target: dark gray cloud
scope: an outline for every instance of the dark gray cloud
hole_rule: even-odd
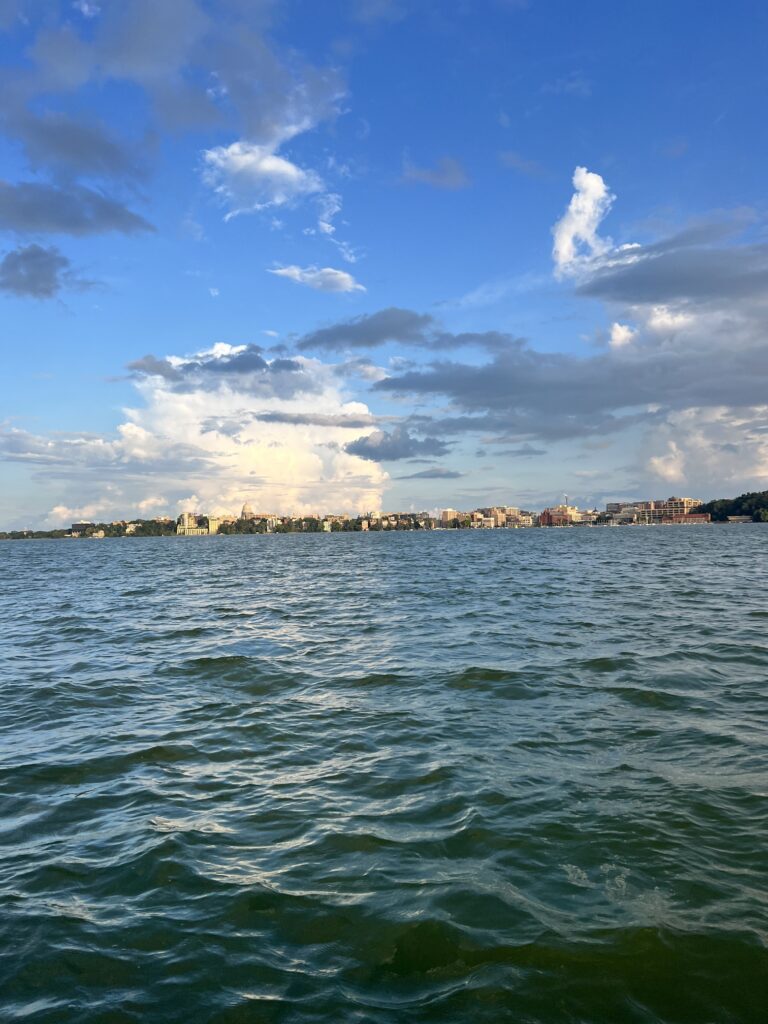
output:
[[[725,406],[740,407],[763,404],[768,393],[768,337],[729,350],[711,345],[706,338],[698,346],[674,348],[654,344],[634,352],[607,353],[585,358],[562,354],[541,353],[520,344],[479,365],[443,360],[381,380],[373,385],[374,390],[405,396],[447,397],[460,415],[435,420],[431,426],[440,434],[470,430],[500,431],[517,441],[536,438],[552,439],[610,432],[655,419],[660,409]]]
[[[433,316],[395,307],[389,307],[372,314],[367,314],[320,329],[304,336],[296,343],[300,351],[313,350],[341,351],[358,348],[372,348],[392,342],[426,348],[435,351],[445,351],[465,347],[476,347],[495,352],[521,344],[520,340],[506,333],[497,331],[452,333],[442,329]]]
[[[237,128],[252,142],[272,142],[286,124],[315,123],[333,112],[343,89],[336,69],[302,64],[295,52],[284,57],[266,37],[275,8],[269,0],[228,0],[209,13],[207,4],[198,0],[124,0],[102,4],[98,17],[89,21],[89,31],[81,31],[85,21],[71,18],[67,3],[59,14],[49,11],[29,51],[31,69],[13,77],[13,95],[16,106],[28,104],[34,97],[58,91],[75,91],[92,82],[127,81],[138,85],[149,99],[154,116],[174,128],[219,127]]]
[[[202,422],[203,433],[218,432],[236,440],[244,428],[253,423],[283,424],[293,426],[311,426],[327,428],[341,428],[358,430],[376,423],[375,417],[369,414],[342,414],[296,413],[277,411],[256,412],[241,410],[237,414],[227,417],[210,417]],[[340,446],[335,442],[329,442],[328,446],[337,450]]]
[[[529,444],[525,444],[518,448],[501,450],[495,454],[502,456],[520,458],[528,458],[546,455],[548,450],[537,448]]]
[[[15,185],[0,182],[0,229],[26,234],[63,234],[82,236],[115,231],[130,234],[155,230],[153,226],[118,202],[94,190],[78,185],[65,188],[44,183],[26,182]]]
[[[143,357],[128,364],[126,368],[138,376],[159,376],[169,380],[178,380],[182,379],[182,375],[168,360],[158,359],[150,353]]]
[[[65,287],[76,287],[80,289],[91,287],[93,283],[79,279],[73,270],[71,262],[55,247],[44,248],[36,243],[7,252],[0,263],[0,290],[17,296],[44,299],[52,298]]]
[[[420,471],[412,474],[403,475],[395,477],[396,480],[404,480],[425,479],[429,480],[444,479],[456,479],[464,476],[461,472],[441,467]]]
[[[358,429],[372,425],[376,422],[375,417],[369,414],[347,414],[289,413],[276,411],[253,414],[253,420],[268,423],[281,423],[295,425],[304,425]]]
[[[261,354],[262,350],[260,346],[248,345],[243,351],[232,355],[209,359],[204,359],[187,364],[191,370],[201,371],[218,374],[249,374],[272,369]],[[291,371],[295,370],[295,365],[291,365]],[[276,360],[276,364],[285,360]],[[274,372],[279,372],[278,366]]]
[[[302,370],[302,364],[295,360],[288,358],[275,358],[270,364],[271,372],[296,372]]]
[[[421,456],[443,456],[449,451],[450,445],[431,435],[421,439],[412,436],[405,427],[396,427],[390,432],[377,430],[368,436],[359,438],[345,446],[346,452],[374,461],[394,461]]]
[[[202,354],[176,364],[149,354],[128,364],[127,369],[137,378],[161,377],[166,381],[170,389],[181,394],[200,389],[216,390],[224,384],[229,384],[238,390],[243,390],[263,399],[275,397],[289,399],[299,394],[316,393],[322,389],[323,383],[299,360],[276,358],[270,361],[265,358],[261,346],[250,344],[238,352],[219,354]]]
[[[648,246],[631,248],[603,267],[598,266],[592,276],[576,290],[581,295],[634,305],[705,303],[709,306],[743,300],[765,300],[768,295],[768,246],[761,244],[724,246],[716,247],[711,244],[738,229],[737,225],[720,223],[696,225],[670,238]]]
[[[433,324],[433,318],[427,314],[419,314],[412,311],[390,306],[373,314],[364,315],[317,330],[302,337],[297,344],[298,350],[325,350],[336,351],[359,348],[372,348],[392,341],[418,344],[422,342],[426,332]]]
[[[438,188],[449,190],[458,190],[469,186],[470,180],[461,163],[453,157],[445,156],[439,160],[435,168],[422,168],[406,163],[403,172],[403,181],[425,184]]]
[[[49,170],[58,177],[71,178],[82,176],[109,179],[136,179],[144,177],[146,172],[130,146],[112,137],[97,120],[90,122],[58,112],[50,112],[40,115],[23,110],[7,120],[5,130],[22,143],[28,163],[36,170]]]

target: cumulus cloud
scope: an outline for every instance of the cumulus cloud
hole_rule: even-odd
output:
[[[439,160],[435,168],[421,168],[406,162],[403,172],[403,179],[408,182],[426,184],[437,188],[449,190],[458,190],[466,187],[470,184],[470,180],[459,160],[452,157],[446,156]]]
[[[187,357],[170,356],[161,360],[150,354],[128,364],[128,368],[136,380],[159,378],[169,390],[181,393],[216,391],[223,385],[256,398],[277,398],[284,400],[313,395],[322,385],[315,377],[316,363],[303,357],[292,359],[280,357],[269,358],[260,346],[252,344],[235,346],[224,343],[218,343],[210,349]]]
[[[23,182],[16,185],[0,182],[0,228],[23,234],[63,234],[82,236],[111,232],[131,234],[154,231],[152,225],[117,201],[92,189],[75,185],[63,187],[37,182]]]
[[[572,181],[575,190],[565,214],[553,227],[554,244],[553,255],[557,273],[564,274],[578,270],[585,260],[601,255],[611,247],[610,239],[602,239],[597,232],[599,225],[610,209],[615,198],[600,175],[580,166],[575,169]]]
[[[326,292],[343,293],[366,290],[364,286],[356,281],[354,277],[347,272],[329,267],[319,268],[315,266],[301,267],[296,264],[282,267],[270,268],[269,272],[317,290]]]
[[[295,371],[245,370],[242,356],[255,356],[244,347],[214,346],[214,350],[156,360],[161,365],[175,366],[182,379],[169,379],[161,373],[139,372],[136,377],[137,407],[124,410],[123,420],[113,435],[35,435],[7,425],[0,430],[0,459],[25,464],[34,472],[45,470],[39,487],[55,495],[49,506],[61,505],[70,509],[104,502],[104,513],[116,517],[161,494],[167,498],[167,509],[194,493],[205,511],[236,511],[246,498],[268,511],[306,513],[331,508],[356,512],[379,506],[387,476],[377,464],[345,450],[352,426],[362,434],[371,417],[364,403],[346,401],[331,367],[302,359],[305,377],[314,383],[311,391],[284,394],[278,382],[281,375],[302,376]],[[259,397],[254,398],[254,378],[261,380]]]
[[[262,145],[240,140],[229,145],[212,148],[203,153],[204,168],[203,179],[229,207],[227,218],[272,207],[280,207],[306,196],[323,191],[325,186],[320,176],[313,171],[304,169],[277,153],[275,145]]]
[[[75,287],[81,289],[91,287],[92,283],[79,278],[73,270],[71,263],[55,246],[45,248],[35,243],[7,252],[0,263],[0,290],[18,297],[30,297],[40,299],[52,298],[65,287]]]
[[[685,478],[685,461],[683,453],[675,441],[669,441],[668,448],[665,454],[651,457],[648,461],[647,468],[651,474],[666,482],[674,484],[684,482]]]
[[[396,461],[421,456],[443,456],[449,451],[449,445],[435,437],[428,436],[422,439],[414,438],[405,427],[397,427],[389,432],[377,430],[346,445],[346,451],[363,458],[378,461]]]
[[[652,307],[647,316],[646,325],[650,330],[662,332],[673,332],[689,326],[693,321],[694,317],[690,313],[676,312],[664,305],[657,305]]]
[[[638,332],[629,326],[615,321],[610,327],[609,342],[610,346],[615,349],[624,347],[632,342]]]

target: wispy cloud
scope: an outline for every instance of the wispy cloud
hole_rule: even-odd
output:
[[[570,74],[547,83],[542,86],[542,92],[546,94],[572,96],[584,99],[589,98],[592,94],[592,84],[579,72],[571,72]]]
[[[410,474],[403,475],[395,477],[396,480],[417,480],[422,479],[427,480],[456,479],[462,477],[464,474],[458,471],[436,466],[435,468],[425,470]]]
[[[445,156],[440,159],[434,168],[418,167],[406,161],[403,170],[403,181],[419,183],[446,190],[458,190],[470,186],[470,180],[463,166],[456,158]]]
[[[547,172],[543,165],[534,160],[523,157],[520,153],[512,150],[505,150],[499,154],[499,159],[503,166],[519,172],[525,175],[535,178],[545,177]]]

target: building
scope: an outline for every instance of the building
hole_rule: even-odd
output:
[[[565,504],[561,504],[550,508],[545,508],[539,516],[539,526],[570,526],[582,521],[582,514],[577,507]]]
[[[200,521],[202,517],[195,513],[184,512],[178,517],[176,531],[177,535],[190,536],[196,536],[207,535],[209,531],[208,524],[202,525]]]
[[[92,522],[79,522],[71,524],[71,532],[73,536],[83,536],[86,532],[95,528],[95,524]]]
[[[667,499],[660,499],[630,502],[614,502],[606,504],[606,513],[619,523],[633,522],[644,525],[652,525],[666,523],[692,522],[697,521],[690,518],[702,504],[700,499],[673,496]],[[705,520],[698,521],[710,521],[708,514]]]
[[[249,502],[246,501],[243,506],[240,516],[241,520],[253,521],[257,518]]]
[[[459,517],[459,512],[451,508],[441,510],[441,524],[444,528],[453,525],[454,521]]]

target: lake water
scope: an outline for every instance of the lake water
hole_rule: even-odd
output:
[[[15,542],[0,545],[0,1019],[48,1024],[308,1022],[527,1022],[743,1024],[768,1020],[768,596],[768,526],[746,526]]]

